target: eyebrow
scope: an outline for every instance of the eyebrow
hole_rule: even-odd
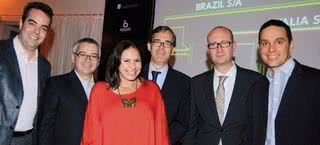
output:
[[[29,22],[33,22],[37,24],[38,24],[38,22],[31,18],[28,18],[27,21]],[[47,25],[41,25],[41,27],[45,27],[45,28],[49,29],[49,26]]]
[[[78,53],[81,53],[88,54],[86,51],[78,51]],[[98,55],[98,53],[92,53],[92,55]]]
[[[162,42],[161,39],[153,39],[153,41],[158,41]],[[172,43],[170,40],[165,40],[165,42],[169,42]]]

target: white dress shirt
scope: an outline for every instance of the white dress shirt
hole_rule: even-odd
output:
[[[18,117],[16,125],[14,129],[16,131],[26,131],[32,129],[33,129],[33,123],[34,119],[37,109],[38,97],[37,99],[38,93],[38,50],[34,50],[36,51],[35,57],[29,60],[28,61],[28,56],[24,49],[22,44],[18,37],[17,36],[13,39],[13,43],[14,47],[16,53],[20,71],[23,87],[23,98]]]
[[[94,80],[93,76],[92,75],[91,79],[87,80],[82,79],[79,74],[76,70],[74,70],[82,85],[86,94],[88,100],[89,100],[90,95],[92,87],[93,87],[95,83]]]
[[[216,69],[214,67],[214,79],[213,84],[214,90],[216,93],[218,88],[219,82],[219,76],[227,76],[226,80],[224,82],[225,94],[224,111],[224,115],[223,120],[224,120],[228,109],[232,94],[234,87],[236,76],[237,68],[235,64],[233,62],[233,65],[229,71],[227,73],[223,74]]]

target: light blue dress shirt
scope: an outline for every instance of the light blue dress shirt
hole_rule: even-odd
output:
[[[156,82],[160,89],[162,89],[164,83],[168,70],[168,65],[165,65],[167,66],[160,68],[162,69],[157,69],[154,65],[150,63],[149,65],[148,78],[150,80],[152,80],[152,73],[150,72],[155,71],[161,72],[159,75],[158,73],[157,80]]]
[[[268,102],[269,102],[268,107],[268,115],[267,132],[266,141],[265,145],[276,145],[275,142],[275,131],[276,133],[275,126],[275,121],[277,114],[281,101],[284,90],[289,78],[290,77],[295,65],[295,63],[291,57],[285,64],[281,65],[278,69],[274,70],[268,69],[267,73],[267,77],[270,83],[269,89],[269,93]]]

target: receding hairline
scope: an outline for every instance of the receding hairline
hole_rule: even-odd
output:
[[[214,31],[219,30],[223,30],[228,32],[230,36],[232,41],[234,41],[233,33],[232,30],[224,26],[217,26],[213,28],[208,32],[207,37],[208,38]]]

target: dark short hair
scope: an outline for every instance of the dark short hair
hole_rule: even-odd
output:
[[[176,36],[172,29],[168,26],[159,26],[157,27],[156,28],[152,30],[151,36],[149,40],[149,42],[151,42],[153,38],[156,33],[165,32],[170,32],[172,36],[173,40],[172,44],[174,48],[176,45]]]
[[[120,83],[121,79],[120,81],[119,67],[121,63],[121,56],[123,52],[127,49],[131,47],[137,49],[139,53],[140,57],[141,55],[141,50],[137,47],[135,43],[129,40],[122,40],[116,45],[108,59],[106,70],[105,80],[109,83],[109,87],[116,89],[119,87]]]
[[[79,44],[82,43],[88,43],[96,45],[96,46],[98,49],[99,56],[101,55],[101,51],[99,43],[94,39],[89,37],[84,37],[86,38],[83,38],[77,41],[74,45],[72,49],[72,52],[76,53],[77,52],[79,48]]]
[[[211,31],[210,29],[210,32],[215,30],[218,29],[223,29],[228,31],[231,37],[231,40],[233,43],[234,39],[234,38],[232,30],[230,28],[223,26],[218,26],[214,27]]]
[[[284,28],[286,32],[289,43],[292,41],[292,33],[290,28],[287,24],[280,20],[272,19],[266,22],[260,27],[258,39],[260,43],[261,39],[261,34],[263,30],[271,26],[275,26]]]
[[[22,22],[26,22],[25,21],[28,16],[30,11],[33,9],[41,10],[43,12],[50,18],[50,26],[52,22],[53,12],[53,11],[50,6],[44,3],[40,2],[31,2],[27,4],[24,8],[22,18]]]

